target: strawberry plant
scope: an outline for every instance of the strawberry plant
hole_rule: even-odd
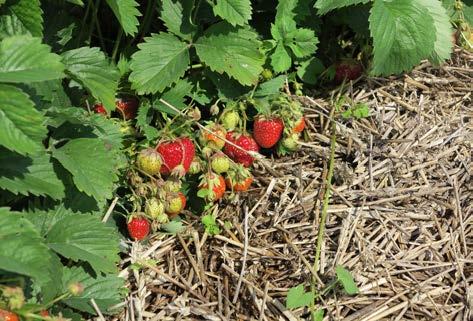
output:
[[[176,232],[183,228],[178,215],[186,211],[187,200],[199,193],[203,202],[203,224],[210,235],[219,232],[214,213],[207,214],[224,196],[247,191],[253,182],[251,170],[261,147],[283,156],[298,149],[305,125],[303,110],[297,99],[281,92],[282,88],[300,95],[307,86],[319,89],[367,76],[398,74],[412,68],[425,58],[438,65],[449,58],[452,47],[453,24],[460,45],[471,49],[472,1],[439,0],[352,0],[280,1],[222,0],[211,1],[173,0],[147,1],[129,0],[81,1],[0,0],[0,286],[0,312],[3,318],[46,318],[43,311],[77,320],[99,313],[114,313],[113,307],[124,298],[123,280],[117,276],[120,237],[146,241],[157,231]],[[345,110],[345,117],[365,117],[369,113],[362,105]],[[20,287],[24,300],[12,300],[7,289]]]

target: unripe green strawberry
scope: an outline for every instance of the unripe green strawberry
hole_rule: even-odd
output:
[[[229,131],[233,130],[238,126],[240,119],[240,117],[237,111],[233,110],[229,110],[229,111],[224,112],[221,118],[221,122],[225,129]]]
[[[221,174],[228,171],[230,167],[230,161],[226,155],[222,153],[217,153],[212,157],[211,162],[211,167],[214,172],[218,174]]]
[[[155,175],[159,173],[162,165],[162,160],[160,155],[155,149],[151,148],[146,148],[148,149],[141,150],[137,157],[137,164],[140,169],[146,173],[150,175]]]
[[[298,143],[299,139],[299,135],[297,134],[291,134],[290,136],[286,137],[282,140],[282,145],[288,150],[293,151],[297,150],[299,146]]]
[[[170,178],[164,182],[163,188],[166,192],[171,193],[177,193],[181,188],[182,184],[180,180]]]
[[[68,285],[68,290],[70,294],[74,296],[78,296],[82,294],[84,290],[84,286],[81,283],[77,282],[73,282]]]
[[[146,201],[145,206],[145,211],[146,215],[153,219],[156,219],[161,216],[165,213],[165,207],[163,203],[159,200],[155,198],[151,198]]]
[[[190,166],[188,173],[193,175],[196,174],[200,173],[202,170],[202,165],[201,161],[198,157],[194,157],[194,158]]]
[[[261,74],[262,76],[265,80],[269,80],[273,78],[273,74],[271,70],[269,69],[264,69]]]

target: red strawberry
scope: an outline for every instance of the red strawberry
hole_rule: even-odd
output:
[[[17,315],[15,313],[8,311],[0,309],[0,320],[3,321],[19,321],[19,319]]]
[[[305,126],[305,118],[303,117],[301,117],[295,124],[292,130],[292,133],[300,133],[304,130]]]
[[[121,98],[116,100],[116,107],[117,111],[121,114],[123,118],[127,120],[135,118],[137,113],[139,103],[137,99],[135,98]]]
[[[100,114],[107,115],[107,112],[102,103],[96,103],[94,106],[94,113],[98,113]]]
[[[216,201],[223,197],[226,187],[224,178],[220,175],[213,173],[202,175],[202,179],[198,189],[203,190],[205,189],[210,191],[208,193],[206,196],[207,199],[211,201]]]
[[[227,135],[227,140],[233,143],[243,149],[243,150],[240,149],[227,143],[225,144],[224,151],[225,154],[235,161],[242,164],[247,167],[251,166],[254,160],[253,156],[242,150],[257,152],[259,152],[259,147],[255,140],[251,136],[242,134],[237,134],[234,132],[229,132]]]
[[[166,212],[168,215],[170,219],[171,219],[178,215],[185,208],[186,204],[186,199],[185,195],[181,192],[177,192],[179,193],[172,193],[168,195],[166,202]]]
[[[176,173],[180,176],[183,176],[187,173],[195,155],[195,150],[194,145],[190,139],[186,137],[170,141],[168,141],[161,143],[157,146],[157,150],[161,156],[163,163],[160,172],[163,174],[169,174],[172,172]]]
[[[344,79],[350,80],[354,80],[360,77],[362,73],[363,69],[362,65],[358,63],[355,61],[350,60],[346,60],[339,63],[335,66],[336,70],[335,73],[335,77],[334,79],[336,83],[342,83]]]
[[[253,129],[253,134],[254,138],[259,145],[264,148],[271,148],[280,140],[284,127],[283,121],[277,117],[266,118],[262,116],[257,116],[255,119]]]
[[[147,237],[150,231],[150,224],[148,220],[143,216],[132,216],[128,223],[127,222],[127,227],[129,234],[132,239],[138,240],[142,240],[146,237]]]

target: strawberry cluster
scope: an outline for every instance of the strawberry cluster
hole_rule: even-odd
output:
[[[184,212],[189,197],[198,196],[207,204],[206,210],[226,195],[248,191],[254,179],[250,170],[261,149],[274,150],[279,156],[298,149],[300,136],[305,126],[305,121],[300,103],[289,96],[281,94],[265,102],[261,102],[249,99],[236,102],[228,102],[221,114],[212,121],[199,124],[200,112],[197,108],[188,112],[189,120],[178,119],[168,121],[161,131],[160,140],[153,142],[141,142],[146,146],[136,149],[135,145],[130,146],[134,164],[128,171],[129,198],[132,208],[127,220],[127,226],[130,237],[135,240],[143,240],[153,231],[157,230]],[[123,98],[116,101],[116,109],[110,116],[117,116],[128,124],[137,116],[138,102],[133,98]],[[95,104],[94,112],[109,116],[101,104]],[[249,117],[247,113],[256,111],[256,115]],[[185,186],[194,186],[196,190],[190,190]],[[196,125],[199,130],[195,131]]]

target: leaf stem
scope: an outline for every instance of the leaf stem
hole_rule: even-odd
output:
[[[111,59],[114,62],[117,55],[119,47],[123,33],[123,28],[120,28],[117,35],[114,46]]]
[[[320,221],[317,239],[315,257],[313,266],[313,270],[316,275],[319,268],[319,263],[321,252],[322,246],[324,239],[325,226],[327,218],[329,201],[330,201],[331,182],[333,177],[335,157],[336,141],[336,123],[332,121],[332,130],[330,152],[330,156],[328,174],[327,174],[325,191]],[[315,295],[316,292],[315,287],[316,282],[315,277],[312,276],[311,289],[314,294],[314,300],[311,305],[311,312],[312,320],[315,321],[315,299],[325,293],[327,291],[323,291],[320,295]]]

